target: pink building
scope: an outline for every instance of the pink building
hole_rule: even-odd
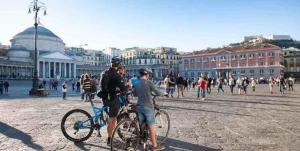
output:
[[[181,62],[180,70],[181,74],[187,77],[191,77],[197,78],[201,73],[208,74],[214,77],[227,77],[230,75],[237,76],[244,75],[249,77],[260,78],[265,78],[271,76],[278,76],[283,73],[283,61],[284,63],[283,53],[281,48],[277,46],[269,44],[261,44],[254,46],[234,46],[212,49],[197,51],[185,55],[181,57]]]

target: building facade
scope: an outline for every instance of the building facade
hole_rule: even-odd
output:
[[[138,75],[138,70],[142,68],[151,68],[153,73],[153,78],[156,79],[162,79],[168,74],[178,74],[179,70],[179,55],[176,48],[165,47],[151,48],[144,48],[134,47],[132,48],[128,48],[123,51],[121,51],[121,57],[123,61],[126,66],[126,70],[127,76]]]
[[[245,36],[242,38],[242,42],[260,42],[264,40],[292,40],[291,36],[289,35],[276,35],[272,34],[270,35],[265,35],[267,36],[259,35]]]
[[[288,49],[283,49],[284,54],[284,58],[285,74],[286,76],[290,76],[294,77],[298,79],[300,78],[300,49],[294,48],[286,48]]]
[[[266,44],[260,44],[262,45],[248,46],[243,46],[227,47],[215,49],[211,49],[198,51],[188,54],[182,56],[181,61],[180,69],[180,73],[186,77],[191,78],[198,78],[201,73],[217,78],[218,77],[223,77],[228,78],[230,75],[235,76],[239,76],[244,75],[249,77],[258,78],[266,78],[270,76],[278,76],[283,73],[284,66],[283,65],[284,60],[282,51],[280,47],[274,45]]]

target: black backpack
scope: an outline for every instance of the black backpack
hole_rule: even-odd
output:
[[[109,70],[106,70],[102,73],[100,81],[100,86],[101,90],[97,93],[97,96],[105,100],[108,100],[108,96],[109,92],[108,86],[110,79],[109,77],[110,73],[109,75]]]

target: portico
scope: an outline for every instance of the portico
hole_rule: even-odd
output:
[[[51,78],[58,79],[71,79],[76,78],[76,65],[75,60],[59,52],[55,52],[53,53],[41,55],[40,60],[39,58],[39,63],[38,67],[39,71],[39,78],[44,79],[53,79]]]

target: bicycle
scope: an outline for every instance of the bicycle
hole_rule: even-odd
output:
[[[148,142],[149,137],[146,123],[139,123],[138,121],[138,117],[136,114],[136,118],[132,119],[128,118],[126,118],[119,122],[113,132],[111,142],[111,151],[118,150],[137,150],[139,144],[144,144],[142,149],[147,150],[150,146],[146,143],[143,142]],[[166,140],[168,136],[170,128],[170,120],[169,116],[166,111],[163,110],[157,105],[155,100],[157,96],[154,96],[152,100],[154,105],[156,124],[155,122],[157,138],[157,142],[159,145],[163,144]],[[165,132],[160,133],[159,129],[161,129],[162,128],[166,128]],[[137,114],[135,108],[131,109]],[[121,138],[119,134],[120,132],[122,133],[122,137]],[[165,121],[161,120],[163,119],[167,121]],[[120,137],[119,139],[117,138]]]
[[[90,100],[91,104],[92,111],[94,115],[92,117],[87,111],[80,109],[74,109],[66,113],[63,117],[61,123],[61,129],[64,136],[71,141],[76,142],[81,142],[86,140],[91,137],[92,134],[94,130],[96,130],[98,134],[99,137],[101,137],[100,129],[104,127],[108,122],[108,111],[109,107],[105,106],[100,107],[96,107],[96,106],[92,100],[91,102]],[[118,96],[118,98],[121,104],[121,108],[119,111],[117,119],[120,121],[124,118],[130,118],[129,115],[127,108],[129,101],[128,97],[124,98],[122,96]],[[69,121],[70,117],[71,117],[74,116],[74,120]],[[71,126],[68,130],[67,125]],[[82,118],[78,118],[80,117],[79,115],[83,116]],[[119,135],[123,135],[120,132]],[[79,133],[80,130],[80,135]]]

